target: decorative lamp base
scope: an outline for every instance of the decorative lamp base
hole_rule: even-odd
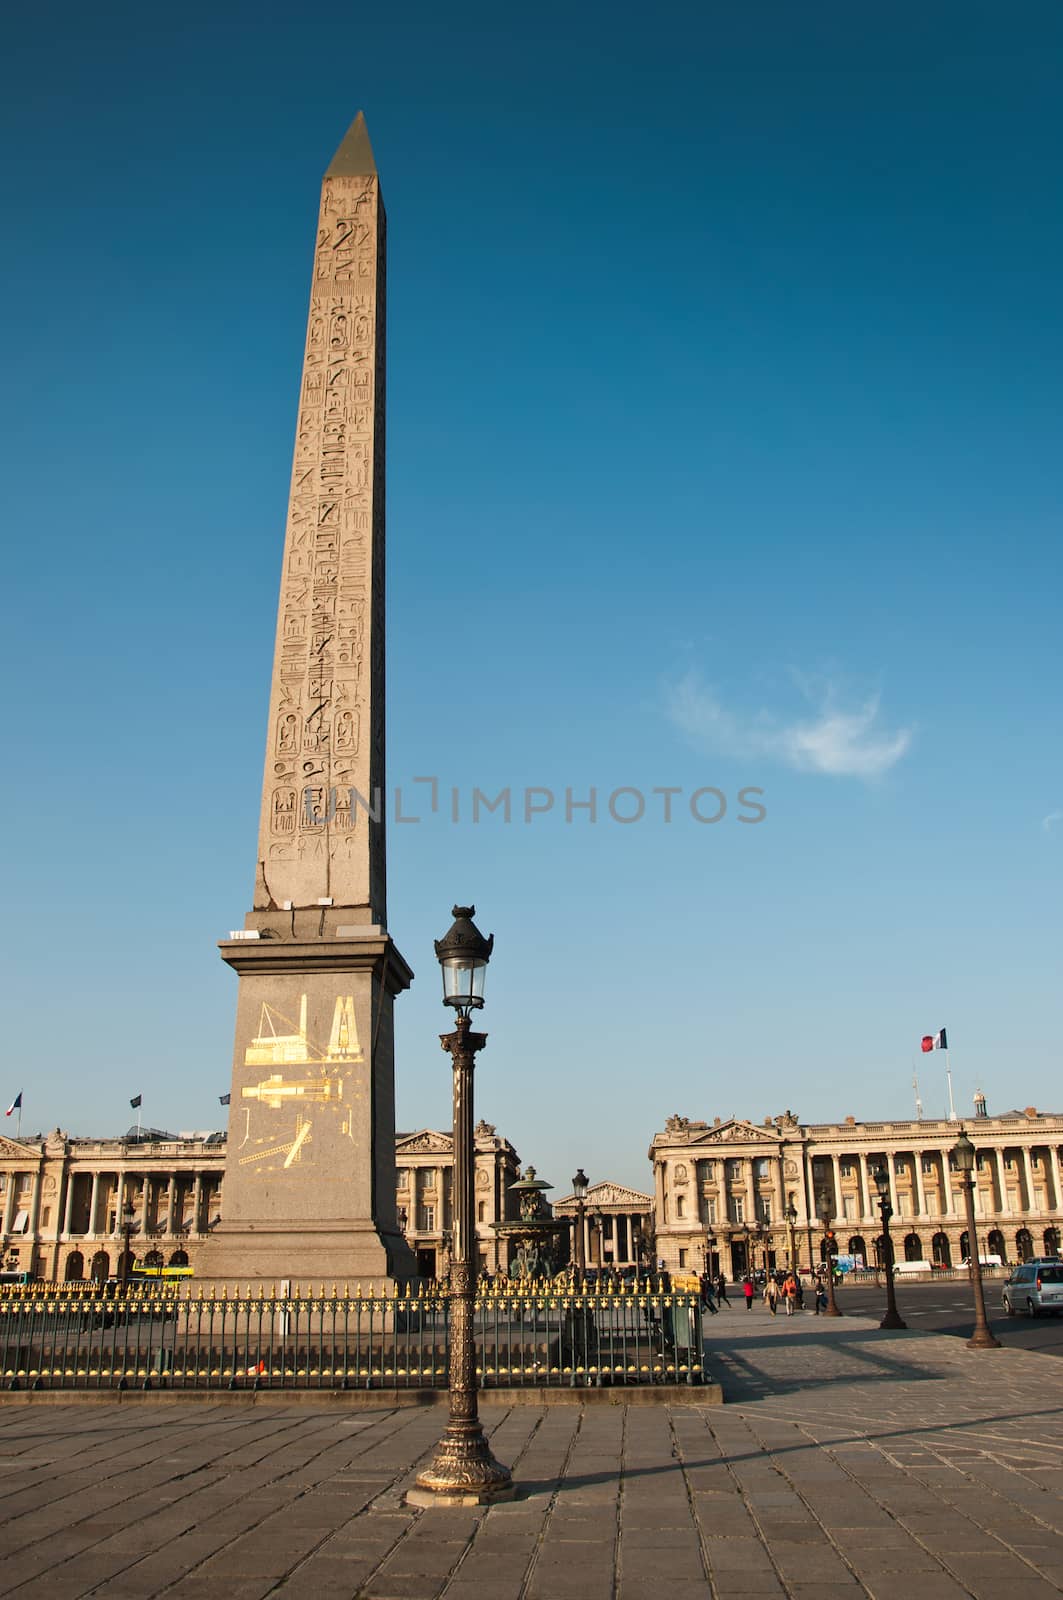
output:
[[[1002,1348],[1001,1342],[987,1329],[982,1330],[976,1330],[966,1342],[968,1348],[987,1349]]]
[[[514,1498],[516,1491],[509,1469],[494,1458],[478,1424],[472,1429],[445,1433],[429,1466],[417,1476],[415,1488],[407,1492],[406,1501],[413,1505],[475,1505]]]

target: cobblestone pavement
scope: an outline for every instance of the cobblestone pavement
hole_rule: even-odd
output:
[[[737,1308],[709,1321],[709,1362],[725,1383],[727,1406],[482,1407],[497,1456],[512,1464],[524,1497],[484,1511],[409,1510],[401,1498],[446,1420],[441,1408],[360,1410],[142,1402],[0,1405],[0,1594],[64,1600],[80,1597],[248,1600],[357,1597],[375,1600],[623,1600],[766,1596],[998,1600],[1063,1592],[1063,1363],[1019,1351],[971,1352],[959,1340],[913,1332],[886,1335],[870,1319],[783,1318]]]

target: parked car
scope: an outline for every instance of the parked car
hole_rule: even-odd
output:
[[[1007,1315],[1025,1314],[1032,1317],[1044,1311],[1051,1311],[1058,1315],[1063,1311],[1063,1262],[1043,1262],[1029,1261],[1014,1269],[1004,1285],[1002,1292],[1002,1306]]]

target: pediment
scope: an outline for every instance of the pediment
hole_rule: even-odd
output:
[[[702,1145],[748,1143],[779,1143],[782,1137],[776,1127],[757,1126],[743,1119],[730,1119],[717,1127],[710,1128],[691,1139],[692,1144]]]
[[[0,1134],[0,1158],[39,1159],[40,1153],[39,1148],[25,1145],[4,1136]]]
[[[608,1180],[602,1180],[588,1187],[584,1203],[589,1210],[599,1206],[612,1205],[639,1212],[650,1212],[653,1208],[653,1196]],[[559,1206],[574,1207],[577,1201],[571,1193],[554,1204],[555,1211]]]
[[[410,1135],[396,1143],[396,1153],[419,1153],[452,1154],[454,1149],[451,1135],[427,1129]]]

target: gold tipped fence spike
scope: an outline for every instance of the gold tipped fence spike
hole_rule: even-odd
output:
[[[351,1298],[350,1289],[349,1283],[345,1283],[344,1288],[344,1296],[347,1300]]]

